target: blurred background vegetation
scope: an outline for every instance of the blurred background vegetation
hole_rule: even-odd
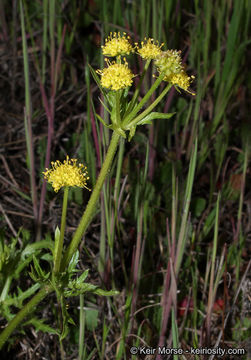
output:
[[[150,37],[164,43],[163,50],[174,49],[181,50],[188,74],[196,76],[192,86],[196,96],[172,89],[157,111],[177,113],[169,120],[157,119],[152,126],[139,127],[131,142],[121,141],[110,175],[103,189],[99,208],[80,247],[79,269],[90,268],[90,280],[106,289],[117,288],[121,294],[110,299],[91,296],[73,298],[66,306],[76,325],[71,326],[67,337],[61,344],[54,330],[61,327],[58,305],[55,296],[51,296],[38,307],[36,317],[44,320],[29,319],[11,337],[0,359],[138,359],[128,353],[131,346],[156,346],[160,344],[185,349],[202,346],[245,349],[247,354],[240,359],[248,359],[250,355],[251,320],[250,315],[251,281],[250,277],[251,225],[250,169],[249,164],[251,132],[250,121],[250,98],[251,86],[250,63],[250,21],[251,3],[247,0],[186,1],[162,0],[81,0],[61,0],[8,1],[0,0],[0,140],[1,193],[0,214],[0,305],[1,313],[0,324],[2,329],[36,288],[29,292],[32,283],[29,276],[30,262],[34,253],[47,265],[45,251],[60,220],[62,193],[55,194],[49,186],[47,190],[41,174],[51,161],[64,160],[66,155],[77,158],[88,166],[91,188],[95,183],[112,133],[97,120],[96,113],[108,120],[100,101],[101,94],[90,73],[89,63],[95,70],[105,66],[100,46],[110,32],[127,32],[135,43]],[[70,240],[88,200],[89,193],[79,188],[70,191],[66,242]],[[143,70],[143,63],[132,55],[128,60],[135,74]],[[153,81],[154,67],[140,90],[142,97]]]

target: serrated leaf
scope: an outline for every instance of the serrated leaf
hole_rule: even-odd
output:
[[[151,124],[152,120],[159,119],[168,119],[172,117],[175,113],[166,113],[168,114],[157,112],[152,112],[146,116],[137,123],[137,125]]]
[[[80,296],[78,295],[83,294],[86,292],[91,292],[93,291],[98,287],[91,284],[87,283],[78,284],[78,286],[76,286],[76,282],[72,282],[67,290],[64,291],[64,295],[67,297],[76,296]]]
[[[35,269],[39,277],[42,278],[46,275],[45,274],[40,266],[38,261],[35,255],[33,255],[33,261]]]
[[[40,320],[36,318],[34,318],[25,323],[28,324],[32,324],[34,326],[36,331],[41,331],[47,333],[54,334],[58,334],[56,335],[60,336],[60,333],[55,329],[54,329],[48,325],[44,323],[44,320]]]
[[[100,288],[95,285],[88,283],[81,283],[83,284],[78,284],[78,287],[76,288],[72,288],[64,291],[64,295],[67,297],[76,296],[80,296],[78,295],[83,294],[89,292],[93,293],[97,295],[104,296],[112,296],[117,295],[120,293],[118,291],[114,290],[107,291]]]
[[[34,270],[32,266],[31,267],[31,272],[30,270],[29,274],[31,278],[34,282],[38,282],[39,280],[39,279],[36,275]]]
[[[35,272],[31,265],[32,272],[29,273],[33,280],[37,282],[43,282],[47,280],[48,280],[49,276],[50,276],[50,272],[49,271],[46,275],[45,273],[40,266],[38,261],[35,255],[33,255],[33,263],[35,268]]]
[[[78,285],[84,283],[84,282],[88,275],[89,271],[89,269],[85,270],[81,275],[81,276],[76,279],[76,284]]]

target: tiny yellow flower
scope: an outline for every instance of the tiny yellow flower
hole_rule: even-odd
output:
[[[145,39],[144,43],[142,40],[141,44],[141,48],[138,49],[138,52],[140,56],[144,59],[155,59],[162,53],[161,48],[164,44],[159,45],[158,41],[154,42],[154,39],[149,38],[148,41],[145,37],[144,41]]]
[[[180,55],[180,51],[174,50],[167,50],[167,51],[160,52],[162,53],[155,59],[155,64],[159,73],[163,73],[167,76],[163,79],[168,81],[168,79],[171,75],[180,73],[182,69],[182,60]]]
[[[179,87],[193,95],[195,95],[195,93],[194,93],[189,90],[188,89],[191,83],[195,77],[193,76],[188,76],[184,70],[183,69],[180,73],[171,75],[168,80],[171,83]]]
[[[103,56],[104,55],[112,57],[123,55],[128,55],[134,51],[134,50],[129,41],[130,37],[125,34],[124,32],[122,37],[120,33],[110,33],[110,37],[109,35],[105,40],[105,45],[100,47],[102,47]]]
[[[55,192],[58,192],[60,188],[69,186],[73,186],[84,187],[89,190],[86,185],[89,178],[88,175],[87,168],[82,164],[77,164],[77,159],[71,159],[67,156],[63,163],[58,160],[55,162],[51,162],[52,169],[47,169],[43,173],[44,177],[48,182],[52,184]]]
[[[134,76],[130,69],[128,67],[128,63],[127,63],[124,58],[124,64],[120,63],[120,64],[113,62],[112,63],[107,60],[108,67],[103,69],[104,70],[99,70],[95,71],[101,76],[101,85],[106,88],[109,89],[116,91],[128,87],[132,85],[132,80]]]

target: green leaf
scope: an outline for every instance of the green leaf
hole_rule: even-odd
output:
[[[107,94],[107,99],[109,104],[112,109],[115,108],[116,100],[116,95],[114,91],[109,91]]]
[[[89,67],[92,75],[101,92],[108,102],[108,100],[107,95],[104,90],[102,86],[101,85],[100,79],[99,78],[96,72],[89,63],[88,65]]]
[[[34,254],[33,259],[34,266],[38,276],[42,278],[46,275],[45,274],[40,266],[38,261],[35,255]]]
[[[106,111],[110,114],[111,114],[111,112],[105,104],[101,99],[100,97],[99,100],[103,106]],[[95,108],[94,107],[94,103],[93,105],[94,113],[96,114]]]
[[[44,260],[50,263],[54,262],[53,261],[53,256],[49,253],[45,253],[47,254],[43,254],[40,259]]]
[[[45,273],[40,266],[38,261],[35,255],[33,255],[33,262],[35,271],[31,265],[31,272],[29,272],[30,275],[32,279],[36,282],[45,282],[49,279],[50,273],[49,271],[46,275]]]
[[[117,118],[117,113],[116,106],[114,105],[112,106],[111,117],[111,121],[114,126],[117,126],[118,125]]]
[[[85,270],[81,275],[81,276],[76,279],[76,284],[77,286],[83,283],[87,277],[89,272],[89,269]]]
[[[31,265],[31,271],[29,273],[30,276],[33,281],[37,283],[38,281],[39,283],[39,278],[37,276],[33,267]]]
[[[41,331],[45,333],[55,334],[60,335],[59,332],[48,325],[44,323],[44,320],[40,320],[36,318],[33,318],[25,323],[25,325],[31,324],[35,327],[36,331]]]
[[[23,301],[31,296],[40,288],[40,284],[36,283],[30,288],[23,292],[21,289],[22,288],[17,287],[17,291],[18,291],[17,295],[15,294],[12,296],[8,296],[4,301],[4,305],[6,305],[8,307],[13,305],[18,308],[22,308],[23,306]]]
[[[151,124],[152,120],[157,119],[168,119],[172,117],[175,113],[166,113],[168,114],[157,112],[152,112],[146,116],[137,123],[137,125]]]
[[[215,220],[216,212],[216,208],[213,208],[212,210],[207,217],[204,223],[204,225],[201,232],[200,236],[204,238],[207,236],[213,227]]]
[[[48,248],[52,250],[53,248],[53,242],[50,240],[41,240],[41,241],[33,243],[34,244],[28,244],[22,252],[21,257],[22,260],[27,256],[31,255],[38,251],[39,250],[46,249]]]
[[[114,290],[107,291],[99,288],[95,285],[89,283],[85,283],[83,281],[82,283],[74,281],[70,283],[68,289],[64,289],[64,295],[65,297],[78,296],[85,293],[89,292],[102,296],[112,296],[117,295],[120,293],[118,291]],[[86,276],[86,271],[80,276]]]
[[[96,112],[97,119],[98,118],[105,127],[109,128],[109,125],[107,125],[100,115],[99,116]]]
[[[79,271],[76,268],[77,264],[79,260],[79,251],[77,250],[73,255],[71,259],[68,267],[68,272],[70,273]]]
[[[119,294],[120,292],[116,290],[109,290],[111,291],[104,290],[100,288],[96,288],[98,289],[92,291],[94,294],[102,296],[115,296]]]

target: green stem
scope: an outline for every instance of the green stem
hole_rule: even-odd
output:
[[[113,132],[112,138],[107,152],[106,157],[99,175],[98,179],[91,196],[88,203],[85,211],[81,219],[78,227],[74,235],[70,244],[67,249],[65,254],[62,260],[61,267],[61,271],[64,271],[78,247],[83,235],[87,228],[91,220],[96,207],[97,201],[98,201],[101,189],[108,174],[116,151],[120,138],[120,134]]]
[[[59,241],[56,241],[55,244],[55,254],[54,269],[54,273],[58,273],[60,269],[61,260],[62,256],[63,245],[65,229],[66,221],[67,207],[68,197],[69,187],[65,187],[64,190],[63,206],[62,211],[61,221],[60,236]]]
[[[141,86],[146,72],[150,64],[151,60],[152,59],[148,59],[145,64],[143,71],[140,77],[140,79],[138,83],[132,99],[130,103],[129,107],[126,113],[126,115],[130,113],[132,109],[133,108],[136,101],[137,100],[140,89]]]
[[[123,126],[126,127],[130,122],[137,114],[139,111],[149,99],[154,92],[160,84],[165,76],[165,75],[163,72],[154,83],[152,86],[143,98],[136,107],[123,121]]]
[[[42,300],[45,296],[49,294],[53,289],[51,286],[47,285],[42,287],[38,293],[27,303],[24,306],[13,319],[9,322],[8,326],[4,329],[0,335],[0,349],[2,348],[4,344],[11,334],[15,329],[23,320],[27,315],[31,313]]]
[[[120,109],[120,93],[121,92],[117,91],[115,93],[115,99],[116,103],[115,107],[116,111],[115,109],[116,113],[116,123],[120,128],[121,124]]]
[[[79,297],[80,299],[80,312],[79,317],[80,315],[79,324],[80,324],[79,331],[79,360],[82,360],[83,358],[84,347],[85,333],[85,321],[84,304],[84,295],[82,294],[81,293]]]
[[[167,93],[170,89],[172,86],[172,84],[169,84],[157,98],[148,108],[135,118],[126,126],[125,125],[125,130],[128,130],[133,126],[137,125],[137,123],[150,113],[153,109],[153,108],[157,106],[157,105]]]

